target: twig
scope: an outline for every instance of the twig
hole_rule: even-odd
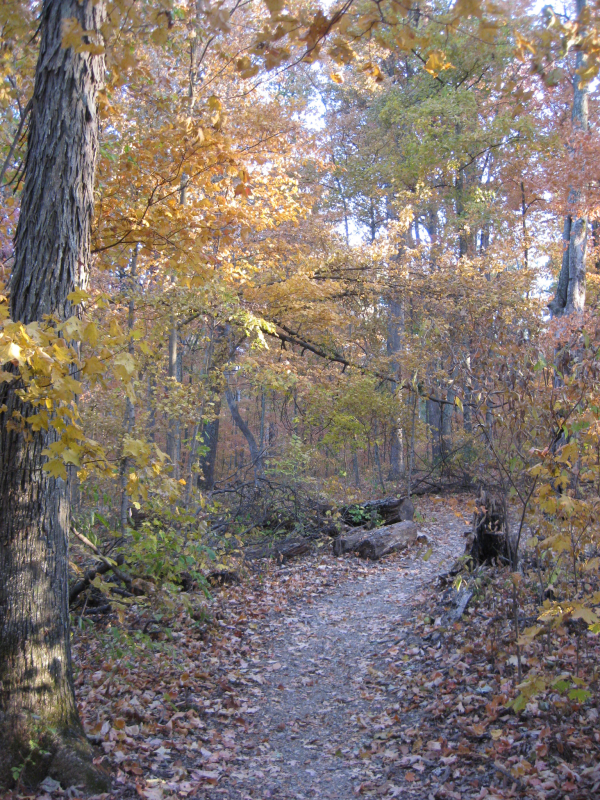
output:
[[[494,769],[495,769],[506,778],[510,780],[516,784],[520,791],[523,791],[525,788],[520,780],[509,772],[496,762],[494,762],[493,765]]]
[[[108,560],[104,560],[100,565],[86,571],[82,579],[75,584],[71,589],[69,593],[69,603],[71,603],[87,588],[97,575],[101,575],[111,570],[114,571],[115,567]],[[120,554],[118,558],[122,564],[124,560],[122,555]]]
[[[32,100],[30,99],[25,108],[21,117],[21,119],[8,154],[0,172],[0,188],[2,185],[6,171],[11,161],[16,147],[21,135],[23,128],[32,106]]]
[[[131,586],[131,579],[120,571],[117,565],[124,564],[124,558],[118,559],[116,564],[112,561],[106,558],[96,546],[84,535],[80,533],[72,526],[71,529],[72,533],[83,543],[93,551],[101,560],[104,564],[108,565],[118,579],[127,586]]]

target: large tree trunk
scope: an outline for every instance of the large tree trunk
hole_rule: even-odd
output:
[[[8,425],[15,412],[28,413],[10,384],[4,383],[0,403],[8,407],[0,419],[0,668],[0,786],[7,787],[14,783],[11,769],[26,766],[22,778],[31,783],[49,773],[65,786],[80,784],[97,791],[105,791],[108,779],[92,766],[92,754],[79,720],[73,689],[69,635],[67,564],[70,515],[66,482],[43,471],[43,451],[54,438],[51,433],[24,431]],[[98,147],[97,95],[104,76],[104,55],[62,48],[63,20],[75,17],[85,31],[98,31],[105,13],[104,0],[44,0],[41,19],[41,39],[29,133],[25,180],[15,244],[15,262],[10,287],[11,318],[28,323],[51,313],[65,319],[73,310],[67,294],[88,283],[94,181]]]

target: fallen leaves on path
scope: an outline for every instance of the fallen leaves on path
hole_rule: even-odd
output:
[[[150,607],[131,607],[122,623],[116,619],[74,633],[77,695],[86,731],[116,775],[111,798],[158,800],[189,798],[244,800],[295,799],[349,800],[353,797],[496,800],[518,797],[546,800],[581,800],[597,796],[600,786],[598,711],[594,702],[537,700],[518,715],[506,704],[518,694],[510,646],[512,641],[501,577],[490,579],[459,622],[449,623],[443,595],[434,588],[434,578],[462,552],[465,521],[454,508],[423,501],[421,529],[429,535],[427,561],[424,548],[394,555],[379,564],[324,553],[284,565],[263,565],[263,571],[216,592],[210,601],[196,597],[192,603],[175,602],[162,616]],[[551,656],[559,669],[576,659],[575,653],[556,649]],[[38,797],[45,799],[66,794],[49,784]],[[587,660],[597,659],[596,650],[588,650]]]

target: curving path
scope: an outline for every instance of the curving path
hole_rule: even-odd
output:
[[[324,594],[291,603],[282,613],[273,613],[260,624],[253,646],[265,679],[260,679],[253,726],[238,738],[241,754],[216,786],[204,790],[201,797],[237,800],[309,800],[347,800],[358,795],[396,797],[399,791],[386,777],[385,753],[373,756],[364,749],[379,735],[385,740],[386,724],[394,714],[395,694],[403,689],[394,680],[394,663],[411,653],[406,637],[406,621],[425,598],[420,593],[462,553],[465,522],[449,511],[431,511],[420,528],[430,536],[433,554],[424,562],[422,551],[398,555],[379,563],[357,562],[356,572],[336,586],[331,584]],[[315,568],[327,571],[326,562]]]

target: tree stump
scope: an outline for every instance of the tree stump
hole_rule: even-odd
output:
[[[466,542],[465,553],[471,557],[475,565],[486,563],[510,563],[510,550],[507,535],[507,528],[504,510],[502,503],[482,490],[477,501],[477,507],[473,517],[472,528]]]

